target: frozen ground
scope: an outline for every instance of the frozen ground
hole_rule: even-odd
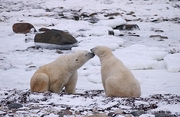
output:
[[[61,109],[63,105],[69,106],[73,108],[80,107],[87,109],[88,108],[104,108],[112,106],[112,102],[119,105],[118,107],[123,109],[122,104],[119,100],[124,100],[120,98],[111,99],[111,101],[105,96],[101,82],[100,67],[99,59],[95,57],[78,70],[79,76],[77,87],[77,93],[83,94],[87,91],[100,91],[96,97],[93,92],[94,99],[86,99],[80,95],[76,96],[63,94],[61,95],[51,94],[46,101],[41,101],[44,99],[43,94],[31,93],[29,91],[29,82],[31,77],[38,67],[54,60],[60,55],[54,50],[41,49],[37,50],[30,48],[27,47],[34,46],[33,38],[34,40],[35,33],[22,34],[15,34],[12,30],[12,24],[19,22],[28,22],[34,25],[37,30],[43,27],[64,30],[68,31],[71,34],[80,42],[78,47],[75,47],[68,51],[62,50],[63,54],[68,54],[81,49],[89,50],[91,48],[97,45],[105,45],[111,48],[114,54],[123,61],[126,66],[129,67],[135,76],[140,82],[142,90],[142,99],[136,99],[138,104],[147,102],[142,100],[148,98],[152,98],[151,95],[162,94],[165,98],[167,94],[172,96],[175,101],[169,104],[161,100],[157,103],[158,107],[154,110],[150,108],[147,110],[156,111],[169,111],[174,114],[180,115],[180,102],[175,97],[180,95],[180,27],[180,2],[177,0],[167,1],[169,0],[137,0],[139,1],[123,0],[68,0],[63,1],[57,0],[52,1],[40,0],[33,1],[23,0],[0,0],[0,85],[0,98],[2,105],[1,104],[0,114],[4,112],[7,117],[8,115],[5,110],[8,101],[19,102],[17,98],[22,97],[22,94],[26,94],[28,98],[28,101],[22,102],[26,108],[34,104],[35,107],[38,104],[47,106],[47,103],[62,104],[59,108]],[[116,25],[125,24],[137,24],[141,30],[125,30],[121,31],[113,29]],[[81,17],[78,21],[73,20],[74,15],[80,15],[84,13],[89,15],[96,12],[95,17],[99,22],[93,24],[89,22],[90,18]],[[117,12],[121,14],[117,16],[112,16],[116,19],[110,19],[104,15]],[[108,31],[114,31],[114,35],[108,35]],[[37,115],[41,116],[44,111],[38,111]],[[127,108],[125,110],[135,110],[137,109]],[[62,14],[67,18],[62,18],[60,14]],[[152,35],[161,35],[161,37],[156,37]],[[153,102],[148,101],[147,105]],[[138,37],[131,35],[139,35]],[[155,99],[153,103],[157,102]],[[104,100],[106,102],[103,106]],[[39,99],[38,103],[35,102]],[[120,34],[125,36],[119,36]]]

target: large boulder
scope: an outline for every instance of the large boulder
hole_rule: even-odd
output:
[[[72,48],[72,47],[76,47],[77,45],[77,40],[72,36],[68,33],[61,30],[52,29],[50,30],[45,31],[47,32],[37,34],[35,35],[34,40],[36,47],[38,47],[50,49],[61,49],[68,50]]]
[[[36,31],[36,30],[32,24],[28,23],[15,23],[12,27],[13,31],[16,33],[24,33],[25,34],[30,32],[33,27],[34,31],[35,33]]]

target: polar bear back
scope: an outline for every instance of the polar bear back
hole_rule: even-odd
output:
[[[138,81],[134,76],[130,70],[122,63],[122,61],[115,57],[111,50],[108,47],[104,46],[98,46],[96,47],[91,49],[92,52],[99,57],[101,64],[101,76],[104,89],[107,96],[116,97],[139,97],[141,94],[141,90],[140,85]]]
[[[67,93],[75,93],[75,89],[77,81],[78,76],[77,71],[79,68],[89,60],[94,57],[94,54],[89,52],[85,50],[81,50],[72,54],[64,55],[62,55],[52,62],[44,65],[39,68],[34,74],[31,79],[30,84],[31,91],[36,92],[42,92],[51,91],[55,93],[59,93],[64,87]]]

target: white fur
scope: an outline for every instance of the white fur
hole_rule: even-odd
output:
[[[80,50],[82,51],[76,51],[78,52],[68,55],[63,55],[58,58],[54,61],[39,68],[34,74],[31,79],[30,83],[30,87],[31,91],[36,92],[42,92],[51,91],[55,93],[59,93],[65,86],[65,91],[68,93],[75,93],[75,89],[78,76],[77,73],[77,69],[78,69],[90,59],[94,57],[94,54],[84,50]]]
[[[112,52],[108,47],[104,46],[98,46],[96,47],[91,49],[92,52],[99,57],[101,64],[101,73],[102,81],[105,92],[107,96],[114,97],[140,97],[141,93],[141,90],[140,85],[138,81],[134,76],[130,70],[117,58],[114,56]]]

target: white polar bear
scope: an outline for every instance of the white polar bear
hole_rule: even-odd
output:
[[[135,78],[131,72],[119,59],[115,57],[110,49],[111,48],[109,48],[105,46],[98,46],[96,47],[91,49],[92,52],[99,57],[101,64],[101,73],[102,81],[105,92],[107,96],[114,97],[140,97],[141,93],[141,90],[140,85],[137,79],[135,79]]]
[[[43,92],[50,91],[56,93],[60,93],[61,89],[65,87],[65,91],[68,93],[70,93],[74,94],[78,76],[77,75],[77,70],[89,60],[94,57],[94,54],[90,52],[84,50],[80,50],[72,54],[66,55],[62,55],[54,61],[41,67],[35,72],[30,81],[30,88],[32,92]]]

